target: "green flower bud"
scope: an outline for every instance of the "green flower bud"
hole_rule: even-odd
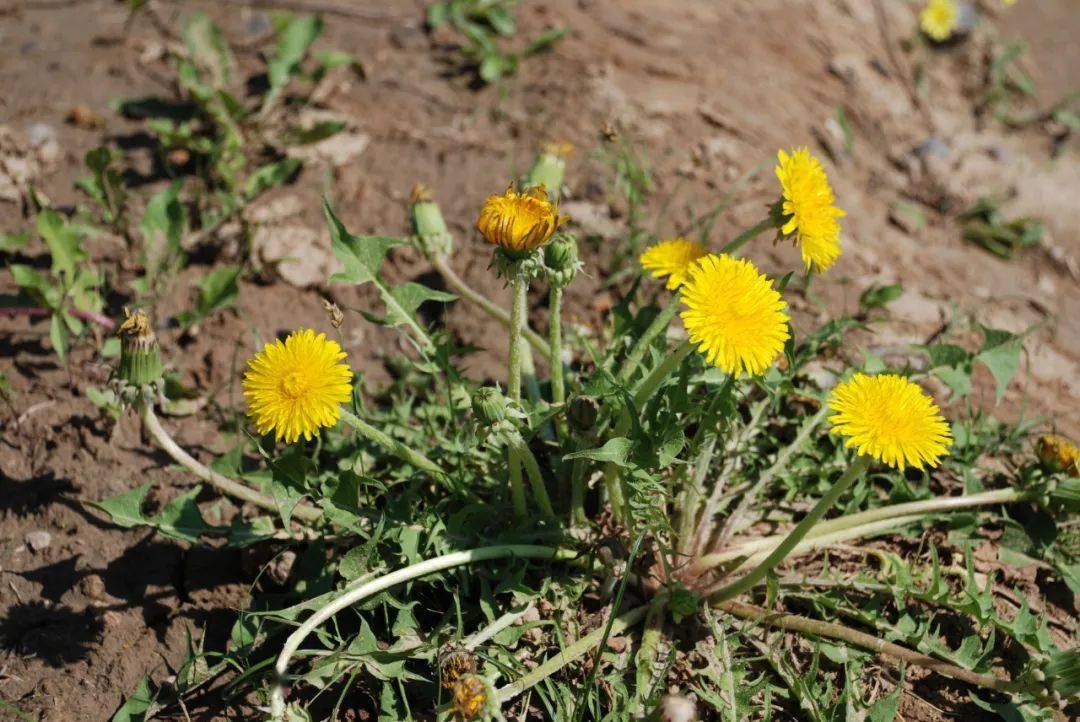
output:
[[[474,415],[480,423],[486,426],[493,426],[506,419],[508,402],[505,396],[497,389],[493,387],[483,387],[474,393],[472,399],[472,407]]]
[[[575,431],[581,434],[587,434],[594,430],[599,413],[599,402],[592,396],[578,395],[570,399],[567,410],[567,416],[571,426]]]
[[[121,355],[116,377],[133,386],[144,386],[160,380],[162,375],[162,362],[159,347],[148,317],[141,309],[129,314],[125,311],[126,317],[117,330],[117,334],[121,340]]]
[[[544,185],[553,197],[557,197],[564,180],[566,163],[565,159],[573,150],[573,146],[566,142],[548,143],[538,155],[527,177],[527,185]]]
[[[558,233],[544,249],[544,263],[548,271],[548,279],[551,284],[561,287],[567,286],[576,274],[581,265],[579,260],[576,239],[573,235],[566,233]]]
[[[418,183],[412,189],[410,201],[411,205],[411,217],[415,234],[422,251],[429,256],[447,256],[453,251],[453,239],[449,232],[439,206],[431,197],[430,190],[422,184]]]

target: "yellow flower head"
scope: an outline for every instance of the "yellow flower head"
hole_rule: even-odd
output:
[[[857,372],[851,379],[838,385],[831,394],[828,406],[836,413],[829,418],[835,432],[848,437],[845,445],[901,470],[910,465],[920,469],[927,465],[936,466],[953,442],[950,428],[935,403],[918,385],[904,377],[894,374],[868,375]]]
[[[453,687],[452,696],[452,710],[461,720],[473,720],[478,718],[487,707],[488,699],[487,686],[480,678],[472,674],[467,674],[458,679]]]
[[[942,42],[948,39],[952,34],[956,26],[959,14],[955,0],[930,0],[921,12],[919,17],[921,30],[929,37],[935,41]]]
[[[681,314],[691,342],[695,344],[708,362],[737,377],[744,372],[753,375],[761,375],[781,352],[789,335],[786,304],[769,279],[760,273],[751,262],[726,255],[709,254],[692,266],[681,291],[685,307]]]
[[[1055,472],[1064,472],[1073,477],[1080,477],[1080,450],[1065,437],[1050,433],[1039,438],[1037,446],[1037,453],[1041,462]]]
[[[675,290],[685,282],[691,266],[709,252],[700,244],[692,240],[680,237],[662,241],[644,251],[639,259],[643,268],[656,278],[667,278],[666,286],[670,290]]]
[[[338,344],[311,329],[292,332],[284,342],[278,340],[267,344],[249,362],[243,381],[243,392],[248,405],[248,412],[260,434],[274,433],[276,439],[294,443],[302,436],[309,441],[321,427],[334,426],[340,415],[339,406],[350,398],[352,371],[344,361],[346,355]]]
[[[826,173],[820,161],[805,148],[797,148],[788,153],[782,150],[778,152],[778,163],[776,174],[782,189],[782,214],[789,219],[781,228],[782,233],[789,236],[794,235],[800,246],[802,257],[808,270],[812,265],[819,271],[825,271],[834,263],[840,254],[840,225],[837,219],[846,215],[844,211],[834,205],[835,198]]]
[[[545,186],[539,184],[519,193],[513,190],[513,185],[502,195],[493,195],[488,198],[481,210],[476,227],[487,241],[515,254],[523,254],[535,250],[548,241],[558,226],[565,222],[565,218],[558,216],[556,205],[549,201]]]

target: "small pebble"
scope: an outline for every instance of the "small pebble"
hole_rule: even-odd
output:
[[[27,533],[25,537],[25,541],[28,547],[35,552],[39,552],[49,547],[51,543],[51,535],[48,531],[38,530]]]

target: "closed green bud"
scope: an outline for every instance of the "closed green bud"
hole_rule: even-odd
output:
[[[596,398],[589,396],[580,395],[572,397],[569,402],[567,410],[567,417],[573,429],[580,434],[587,434],[593,431],[599,414],[599,404]]]
[[[698,594],[688,589],[680,584],[677,583],[670,588],[668,604],[677,624],[684,618],[692,617],[696,614],[699,605],[700,597]]]
[[[504,420],[507,415],[507,398],[495,387],[483,387],[474,393],[472,399],[472,408],[477,421],[486,426],[493,426]]]
[[[444,256],[449,255],[453,249],[453,239],[449,232],[439,206],[431,197],[430,190],[422,184],[416,183],[412,190],[410,200],[411,217],[415,234],[422,251],[429,256],[433,255]]]
[[[548,279],[551,284],[561,287],[568,285],[575,275],[581,264],[578,259],[578,251],[575,237],[567,233],[560,233],[555,235],[551,241],[544,249],[544,263],[548,272]]]
[[[566,163],[565,159],[573,150],[573,146],[566,142],[554,142],[547,144],[537,157],[527,176],[527,184],[533,186],[542,185],[546,187],[553,198],[558,196],[564,180]]]
[[[141,309],[129,314],[125,311],[126,317],[119,327],[117,333],[121,341],[121,351],[117,377],[121,380],[133,386],[144,386],[159,381],[162,375],[162,362],[159,347],[148,317]]]

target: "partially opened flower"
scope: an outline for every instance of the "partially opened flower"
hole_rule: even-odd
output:
[[[929,37],[938,42],[942,42],[946,40],[954,33],[959,17],[959,11],[955,0],[930,0],[919,15],[921,29]]]
[[[248,412],[260,434],[274,433],[276,439],[292,444],[302,436],[309,441],[321,428],[334,425],[340,417],[340,405],[348,400],[351,394],[352,371],[344,361],[346,354],[337,343],[326,338],[324,334],[308,329],[294,332],[283,341],[277,340],[267,344],[249,362],[243,381],[243,393],[248,405]]]
[[[786,304],[772,282],[748,261],[725,255],[710,255],[704,257],[691,267],[681,291],[684,308],[681,315],[691,341],[711,364],[736,377],[744,373],[760,376],[782,351],[789,334]]]
[[[781,226],[781,232],[796,239],[800,247],[802,257],[808,270],[812,266],[819,271],[825,271],[834,263],[840,254],[840,225],[838,219],[846,215],[844,211],[835,206],[835,198],[826,173],[820,161],[805,148],[797,148],[788,153],[782,150],[778,152],[778,164],[775,171],[782,190],[782,213],[787,221]]]
[[[690,268],[695,262],[708,254],[707,250],[698,242],[685,238],[679,237],[661,241],[645,250],[639,258],[642,267],[656,278],[667,278],[666,287],[670,290],[675,290],[685,282]]]
[[[857,449],[859,454],[869,456],[901,470],[910,465],[920,469],[926,466],[936,467],[953,442],[949,425],[941,414],[937,405],[918,385],[906,378],[895,374],[869,375],[857,372],[851,379],[838,385],[831,394],[829,406],[834,413],[830,418],[834,432],[848,437],[844,445]]]
[[[556,205],[549,201],[545,186],[537,185],[519,193],[511,187],[502,195],[493,195],[488,198],[481,210],[477,224],[477,228],[486,240],[515,255],[523,255],[545,244],[565,218],[558,216]]]
[[[1048,434],[1039,438],[1037,445],[1037,453],[1041,462],[1051,470],[1057,472],[1064,472],[1075,477],[1080,477],[1080,450],[1065,437],[1054,434]]]

